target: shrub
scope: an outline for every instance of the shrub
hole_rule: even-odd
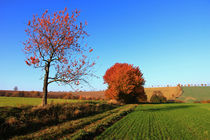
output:
[[[144,90],[143,86],[145,82],[143,78],[143,75],[140,70],[139,67],[135,67],[132,65],[125,63],[116,63],[116,64],[107,70],[103,78],[104,78],[105,84],[106,82],[108,84],[108,88],[105,92],[105,96],[109,99],[114,99],[120,102],[125,103],[134,103],[140,101],[146,101],[147,99],[147,97],[144,91]]]
[[[154,91],[152,97],[150,98],[150,102],[153,103],[163,103],[167,102],[167,101],[166,97],[164,97],[161,91]]]
[[[210,100],[203,100],[201,101],[194,101],[194,103],[210,103]]]
[[[195,101],[192,103],[202,103],[199,101]]]
[[[8,92],[4,95],[7,97],[11,97],[13,94],[10,92]]]
[[[185,103],[185,101],[180,100],[176,99],[175,102],[176,103]]]

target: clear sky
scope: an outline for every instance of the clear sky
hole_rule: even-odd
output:
[[[22,42],[26,40],[26,35],[24,31],[27,23],[32,17],[35,14],[41,15],[47,8],[51,12],[62,10],[66,7],[70,11],[76,8],[80,10],[81,14],[79,20],[87,20],[88,24],[87,30],[90,35],[88,42],[89,46],[94,48],[94,54],[100,57],[95,67],[96,74],[100,79],[91,78],[89,82],[94,87],[84,87],[84,90],[103,90],[107,88],[103,83],[103,76],[108,68],[117,62],[134,64],[134,66],[139,66],[144,75],[146,82],[145,86],[158,85],[175,85],[178,83],[185,84],[192,83],[190,84],[210,83],[210,0],[0,0],[0,90],[12,90],[14,86],[18,86],[19,90],[42,90],[43,82],[41,79],[43,72],[39,69],[35,69],[26,65],[24,61],[25,59]],[[68,91],[72,88],[65,86],[59,86],[53,84],[49,86],[49,90]]]

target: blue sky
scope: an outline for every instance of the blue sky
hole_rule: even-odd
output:
[[[178,83],[185,84],[192,83],[190,84],[210,83],[210,1],[206,0],[58,0],[5,0],[0,0],[0,66],[0,90],[9,90],[14,88],[14,86],[18,86],[19,90],[42,90],[43,82],[41,78],[43,72],[39,69],[34,69],[24,64],[25,56],[22,50],[23,48],[22,42],[27,39],[24,31],[27,23],[32,17],[35,14],[41,15],[47,8],[51,12],[62,10],[66,7],[70,11],[76,8],[80,10],[81,14],[79,20],[83,21],[87,20],[88,24],[87,30],[90,35],[88,42],[89,46],[94,48],[94,54],[100,57],[95,67],[96,75],[98,75],[99,79],[90,78],[90,83],[93,87],[86,86],[83,90],[102,90],[107,88],[103,83],[103,76],[108,68],[117,62],[134,64],[134,66],[139,66],[144,75],[146,82],[145,86],[158,85],[175,85]],[[49,86],[49,90],[68,91],[72,89],[67,86],[59,86],[53,84]]]

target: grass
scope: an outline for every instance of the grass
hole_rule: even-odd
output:
[[[188,102],[199,101],[203,100],[207,100],[210,99],[210,88],[209,86],[207,87],[182,87],[183,91],[183,94],[177,99],[182,100]]]
[[[161,104],[159,105],[140,105],[131,113],[113,125],[96,138],[99,139],[108,139],[106,140],[115,139],[139,139],[152,140],[165,139],[176,140],[180,139],[191,140],[196,140],[200,139],[205,140],[210,140],[210,104]]]
[[[103,102],[99,103],[90,101],[88,102],[66,103],[54,104],[50,104],[44,107],[40,106],[32,106],[10,107],[0,107],[0,132],[1,138],[8,138],[13,137],[17,135],[22,135],[32,133],[41,129],[42,129],[53,126],[54,125],[58,125],[67,121],[70,121],[86,117],[95,115],[114,108],[118,107],[117,105],[113,105],[104,103]]]
[[[32,139],[78,139],[82,139],[88,136],[90,139],[90,133],[92,137],[93,136],[99,133],[99,128],[101,129],[103,124],[103,127],[107,126],[108,127],[114,120],[118,120],[119,119],[130,111],[134,109],[136,105],[125,105],[112,110],[106,111],[103,113],[92,116],[90,116],[83,118],[66,122],[65,122],[61,124],[45,128],[46,129],[42,129],[33,133],[21,136],[15,137],[12,139],[25,139],[23,140]]]
[[[54,103],[61,102],[70,102],[71,104],[63,103],[62,107],[58,105],[53,106],[53,104],[45,108],[36,108],[29,105],[39,105],[42,99],[36,98],[0,97],[0,100],[6,101],[2,104],[9,107],[0,107],[0,125],[3,122],[7,122],[0,130],[11,132],[5,134],[11,134],[13,135],[5,138],[18,139],[73,139],[126,139],[142,139],[149,140],[166,139],[175,140],[179,139],[192,140],[200,139],[205,140],[210,140],[210,104],[185,104],[146,104],[137,106],[133,104],[118,106],[109,105],[98,101],[92,102],[75,100],[55,99],[51,99]],[[27,104],[30,106],[12,107],[16,104],[20,105]],[[4,126],[9,127],[6,130]],[[19,126],[19,119],[21,123]],[[19,135],[15,133],[20,132]],[[43,118],[44,121],[40,120]]]
[[[30,105],[34,106],[39,105],[42,103],[42,98],[36,98],[20,97],[0,97],[0,107],[7,106],[15,106],[13,107],[17,106],[26,105]],[[52,103],[50,102],[57,103],[70,103],[81,102],[85,102],[85,100],[81,100],[65,99],[48,99],[48,103]]]
[[[118,112],[113,113],[106,117],[93,123],[74,133],[70,135],[65,136],[67,137],[62,138],[62,140],[76,140],[89,139],[93,139],[102,132],[117,121],[121,119],[124,116],[131,112],[135,109],[136,105],[132,104],[122,107]]]

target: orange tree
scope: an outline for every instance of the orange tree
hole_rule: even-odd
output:
[[[88,35],[85,29],[87,23],[78,22],[77,19],[79,15],[80,11],[76,10],[72,11],[71,15],[68,13],[66,7],[65,10],[49,14],[47,10],[43,13],[41,17],[34,15],[32,20],[29,20],[28,25],[25,31],[28,35],[28,39],[24,43],[24,51],[26,55],[26,64],[35,68],[39,68],[43,69],[44,73],[43,94],[43,106],[47,104],[48,85],[56,81],[59,85],[62,84],[68,84],[72,86],[79,85],[81,81],[85,81],[85,77],[90,74],[90,70],[95,63],[90,61],[88,57],[93,50],[92,48],[87,47],[87,45],[82,45],[81,41],[83,41]],[[53,70],[50,69],[53,68]]]
[[[108,84],[108,88],[105,92],[105,96],[110,99],[114,99],[124,103],[132,103],[140,101],[146,101],[147,99],[147,97],[144,91],[143,84],[144,86],[145,81],[143,77],[143,75],[140,70],[139,67],[134,67],[133,65],[125,63],[117,63],[107,70],[103,78],[104,78],[105,84],[106,82]]]

